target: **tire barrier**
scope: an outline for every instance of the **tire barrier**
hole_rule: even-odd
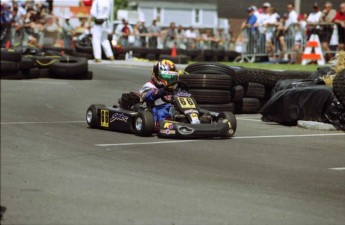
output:
[[[345,106],[345,70],[342,71],[342,72],[336,75],[333,81],[333,91],[335,95],[342,105]]]
[[[1,79],[24,79],[47,78],[72,79],[93,79],[93,74],[88,68],[87,55],[81,54],[86,57],[75,57],[81,55],[71,49],[50,47],[42,50],[40,49],[27,49],[24,53],[9,49],[1,49]],[[65,53],[68,52],[77,56],[72,56]]]

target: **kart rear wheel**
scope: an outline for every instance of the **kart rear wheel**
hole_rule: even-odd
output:
[[[149,137],[147,136],[152,136],[152,135],[154,131],[155,123],[154,118],[152,113],[148,111],[142,111],[144,112],[139,112],[137,117],[135,119],[134,124],[134,128],[137,132],[137,135],[142,136]]]
[[[106,106],[101,104],[97,104],[95,105],[91,105],[88,109],[86,113],[86,121],[88,124],[90,128],[97,128],[99,124],[97,113],[97,109],[101,108],[105,108]]]
[[[231,128],[229,130],[228,136],[230,137],[234,135],[236,131],[237,127],[237,122],[236,118],[234,114],[230,112],[221,112],[217,117],[216,121],[218,122],[216,123],[223,123],[230,122],[231,126]]]

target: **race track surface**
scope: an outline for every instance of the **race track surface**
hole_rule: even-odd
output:
[[[166,140],[155,137],[144,138],[129,134],[89,129],[85,121],[85,112],[90,104],[99,103],[107,105],[114,105],[122,93],[137,89],[150,78],[150,68],[104,64],[88,66],[94,73],[94,79],[89,81],[44,79],[15,81],[1,80],[1,205],[6,206],[7,210],[0,224],[170,224],[307,224],[345,224],[345,132],[314,131],[295,127],[288,127],[260,122],[260,115],[238,115],[238,129],[234,138],[226,140]]]

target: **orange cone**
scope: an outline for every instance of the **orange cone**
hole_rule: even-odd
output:
[[[177,54],[176,47],[174,46],[171,51],[171,57],[177,57]]]

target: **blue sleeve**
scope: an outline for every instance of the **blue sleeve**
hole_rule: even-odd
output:
[[[248,22],[246,22],[252,26],[256,23],[257,19],[258,18],[254,15],[252,15],[252,16],[248,18]]]
[[[145,94],[144,99],[144,101],[151,103],[152,103],[162,96],[162,92],[158,89],[153,89],[149,91]]]

